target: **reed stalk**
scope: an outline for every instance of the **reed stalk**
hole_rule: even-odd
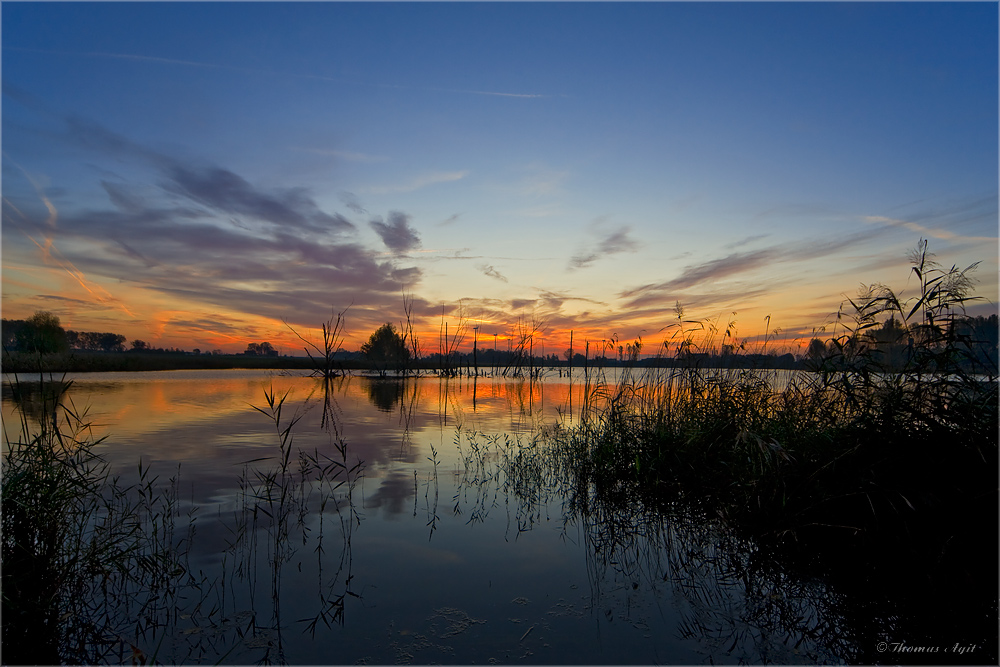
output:
[[[177,513],[176,477],[163,489],[140,461],[137,482],[127,487],[109,472],[109,465],[96,451],[102,440],[93,436],[84,411],[78,411],[65,395],[72,383],[43,377],[39,383],[23,383],[15,376],[11,387],[13,398],[21,404],[21,435],[5,442],[2,485],[2,567],[3,659],[5,664],[49,664],[114,661],[124,647],[134,648],[140,635],[157,631],[185,573],[183,540],[174,534]]]

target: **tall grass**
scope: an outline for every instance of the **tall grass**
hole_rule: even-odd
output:
[[[273,389],[264,389],[265,406],[251,406],[274,424],[277,454],[247,461],[240,477],[232,519],[225,523],[228,533],[222,559],[220,620],[207,619],[222,628],[227,619],[245,615],[244,627],[237,629],[230,652],[242,647],[263,651],[260,661],[285,663],[285,631],[291,624],[281,615],[286,602],[282,589],[286,566],[308,544],[316,554],[317,583],[314,616],[294,620],[313,636],[320,625],[344,624],[348,597],[361,598],[353,589],[351,536],[360,519],[353,503],[353,489],[364,467],[360,460],[348,466],[348,447],[339,434],[329,392],[331,378],[324,378],[324,411],[322,428],[330,434],[332,453],[294,448],[295,428],[304,414],[302,405],[289,415],[288,393],[279,396]],[[343,540],[339,560],[331,558],[327,525],[332,509]],[[269,602],[270,618],[258,613],[257,590],[261,574],[269,584],[265,604]],[[301,601],[294,607],[298,610],[312,606]]]
[[[322,341],[321,345],[307,339],[285,322],[286,326],[305,344],[304,350],[309,358],[314,370],[314,374],[329,380],[343,374],[343,367],[335,359],[337,352],[341,352],[346,323],[346,310],[331,315],[329,319],[321,324],[322,334]]]
[[[346,599],[353,597],[350,540],[352,530],[359,520],[352,501],[352,489],[362,470],[362,463],[347,464],[347,445],[339,435],[327,393],[322,426],[330,434],[331,452],[294,448],[294,430],[303,412],[289,413],[285,397],[265,390],[265,406],[254,408],[275,425],[276,455],[247,462],[238,485],[233,516],[221,523],[230,530],[227,549],[219,553],[221,572],[209,576],[190,567],[190,552],[197,549],[196,509],[182,510],[179,494],[179,473],[164,483],[140,462],[127,485],[100,455],[101,438],[93,437],[85,412],[77,410],[67,395],[72,382],[41,377],[41,382],[22,382],[14,375],[10,395],[19,404],[20,432],[5,441],[2,483],[2,656],[4,664],[201,662],[263,649],[263,661],[284,661],[282,572],[297,550],[296,541],[314,546],[319,577],[315,616],[298,620],[307,632],[344,621]],[[255,599],[259,574],[270,584],[271,620],[258,616]],[[344,543],[339,561],[330,558],[329,514],[333,509]]]
[[[670,589],[674,613],[679,613],[678,635],[700,644],[708,662],[777,663],[820,663],[859,660],[859,633],[837,609],[838,598],[831,587],[819,581],[791,576],[776,561],[763,557],[753,541],[739,537],[714,513],[693,503],[671,501],[646,504],[633,486],[623,485],[614,490],[598,490],[593,484],[574,488],[579,463],[566,448],[551,445],[564,434],[559,426],[528,440],[459,430],[454,438],[459,455],[453,513],[472,523],[485,521],[494,513],[506,514],[507,539],[517,539],[532,530],[561,530],[562,539],[580,544],[585,555],[591,613],[644,630],[643,606],[651,590]]]
[[[93,437],[85,415],[64,398],[71,383],[52,379],[33,384],[17,382],[16,376],[12,388],[13,398],[22,403],[20,436],[5,443],[2,485],[2,567],[3,661],[7,664],[47,664],[118,661],[135,654],[136,636],[156,630],[164,606],[176,595],[183,574],[184,536],[176,534],[175,523],[178,513],[175,479],[164,490],[140,463],[137,483],[126,486],[110,475],[107,463],[95,451],[101,440]]]
[[[912,257],[921,292],[906,301],[884,284],[866,287],[842,309],[832,341],[812,372],[786,373],[761,369],[708,369],[693,362],[686,367],[633,369],[627,365],[619,382],[604,382],[599,372],[588,389],[588,411],[581,426],[560,436],[559,443],[574,459],[581,489],[591,484],[610,492],[628,485],[651,497],[682,493],[714,506],[717,512],[758,533],[789,536],[820,527],[877,537],[931,530],[938,554],[955,549],[980,521],[972,516],[996,517],[998,398],[996,365],[982,365],[976,342],[961,334],[958,325],[970,299],[973,267],[943,269],[933,263],[923,241]],[[706,351],[741,350],[731,329],[684,321],[681,313],[663,349]],[[900,354],[900,345],[876,339],[872,332],[890,316],[909,334]]]

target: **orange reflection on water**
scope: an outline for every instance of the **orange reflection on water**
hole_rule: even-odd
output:
[[[424,465],[431,444],[442,452],[443,460],[452,461],[457,454],[454,442],[457,430],[522,434],[546,424],[577,419],[585,383],[556,377],[543,380],[467,377],[374,378],[361,376],[336,378],[325,387],[322,380],[299,373],[277,373],[270,371],[231,370],[77,374],[65,400],[80,410],[86,409],[95,437],[108,436],[101,448],[109,457],[129,466],[136,461],[184,462],[197,466],[217,467],[271,454],[277,441],[275,424],[254,407],[268,410],[266,394],[286,398],[282,410],[282,426],[298,416],[294,432],[297,446],[329,450],[331,437],[342,438],[350,447],[352,457],[365,461],[367,477],[378,476],[400,465]],[[5,387],[3,411],[5,426],[19,423],[17,403]],[[332,419],[332,429],[324,429],[324,412]]]

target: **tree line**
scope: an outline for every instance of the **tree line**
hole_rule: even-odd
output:
[[[824,339],[813,337],[807,347],[804,359],[811,367],[844,365],[845,359],[865,353],[878,359],[887,368],[903,368],[916,354],[937,348],[946,348],[963,353],[962,363],[993,369],[998,368],[998,348],[1000,344],[1000,330],[997,314],[988,316],[954,317],[942,323],[920,323],[907,325],[893,315],[880,323],[875,322],[868,328],[850,337]]]
[[[116,352],[125,351],[126,338],[124,335],[108,332],[80,332],[63,328],[58,317],[48,312],[40,311],[25,320],[2,320],[2,339],[4,348],[8,350],[38,353],[53,353],[74,350]]]
[[[49,354],[74,350],[98,352],[130,352],[193,354],[203,354],[197,347],[190,352],[181,349],[156,347],[141,339],[127,340],[126,336],[111,332],[80,332],[63,328],[58,316],[46,311],[38,311],[29,318],[21,320],[3,319],[1,327],[3,348],[8,351]],[[250,343],[243,354],[250,356],[277,357],[278,353],[270,342]],[[204,352],[215,355],[224,354],[220,349]]]
[[[452,351],[445,356],[440,353],[422,355],[409,344],[409,334],[387,323],[375,330],[356,354],[337,349],[340,359],[361,358],[381,373],[406,371],[414,362],[451,368],[467,365],[503,366],[515,363],[519,365],[571,366],[670,365],[696,363],[715,366],[746,365],[793,368],[802,363],[811,365],[829,364],[832,358],[862,347],[874,349],[889,365],[901,365],[912,355],[914,349],[932,344],[938,328],[921,324],[908,326],[893,317],[884,321],[847,340],[812,338],[803,355],[797,359],[791,354],[734,354],[726,347],[713,353],[679,349],[674,359],[663,356],[639,360],[639,349],[630,349],[632,344],[619,346],[617,357],[599,353],[592,357],[567,349],[563,354],[565,361],[552,354],[538,355],[512,350],[497,350],[486,347],[467,353]],[[129,343],[124,335],[108,332],[80,332],[63,328],[58,317],[50,312],[39,311],[25,320],[2,320],[2,342],[5,350],[46,354],[74,350],[104,352],[189,353],[175,348],[154,348],[145,341],[136,338]],[[993,369],[997,366],[998,334],[998,319],[996,314],[985,317],[958,317],[949,322],[948,338],[965,341],[975,361]],[[257,357],[279,357],[278,350],[269,342],[250,342],[242,355]],[[220,349],[205,354],[223,354]],[[193,354],[202,354],[201,350],[195,349]]]

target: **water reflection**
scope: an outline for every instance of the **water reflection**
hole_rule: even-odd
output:
[[[165,478],[176,477],[173,518],[180,529],[174,545],[183,567],[171,574],[169,594],[147,609],[136,600],[126,613],[143,619],[142,632],[122,643],[120,660],[156,658],[168,662],[277,663],[507,662],[564,663],[836,662],[853,659],[855,638],[841,612],[839,593],[821,581],[796,576],[689,503],[651,507],[624,488],[600,495],[573,475],[571,462],[542,436],[549,429],[578,420],[595,377],[563,379],[432,377],[398,379],[209,371],[77,378],[64,396],[90,408],[105,455],[128,482],[139,458]],[[30,388],[17,394],[4,384],[4,428],[22,412],[37,420],[46,418]]]
[[[36,427],[51,423],[57,412],[63,405],[72,383],[59,379],[50,379],[44,382],[14,382],[3,385],[3,398],[17,408],[20,416]],[[18,428],[23,428],[27,425],[21,423]]]
[[[507,540],[547,527],[556,518],[564,540],[581,535],[589,592],[585,610],[610,622],[624,622],[641,631],[643,639],[652,639],[665,611],[663,604],[668,599],[675,614],[675,636],[698,643],[699,661],[748,664],[838,662],[857,657],[856,645],[838,608],[840,596],[822,581],[798,578],[781,569],[774,560],[763,556],[754,541],[739,538],[718,521],[701,513],[689,502],[649,508],[638,496],[624,488],[613,494],[597,494],[591,486],[579,486],[567,467],[562,453],[537,442],[527,443],[497,436],[472,434],[463,443],[463,463],[455,512],[468,516],[469,522],[486,521],[502,504],[508,528]],[[566,614],[580,609],[565,608]]]
[[[407,378],[379,378],[372,379],[365,384],[368,395],[373,405],[380,410],[388,413],[392,412],[395,405],[402,401],[407,382]]]
[[[670,593],[656,596],[672,599],[681,616],[678,626],[679,636],[697,640],[706,659],[711,663],[770,664],[848,662],[854,654],[852,639],[843,631],[846,625],[835,609],[836,594],[821,582],[798,579],[782,571],[760,553],[753,542],[740,539],[713,520],[684,505],[648,511],[639,504],[628,506],[592,508],[590,512],[577,515],[584,526],[591,588],[595,601],[610,598],[625,610],[640,609],[649,592],[668,588]]]

